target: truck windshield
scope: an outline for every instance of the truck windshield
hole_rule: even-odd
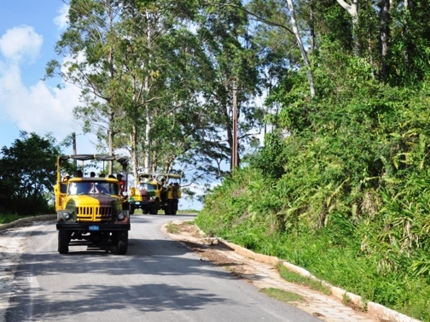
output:
[[[149,192],[150,191],[155,191],[156,189],[156,185],[151,183],[140,183],[139,188],[139,190],[145,190]]]
[[[102,194],[119,195],[119,185],[115,183],[111,182],[106,182],[94,181],[92,182],[88,181],[83,182],[72,182],[69,184],[68,195],[93,194]]]

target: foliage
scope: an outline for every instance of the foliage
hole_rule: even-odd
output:
[[[21,218],[23,218],[22,217],[15,213],[4,213],[3,210],[0,210],[0,224],[4,224],[12,222],[17,220]]]
[[[373,80],[368,64],[359,58],[350,57],[340,49],[336,53],[329,45],[326,50],[319,53],[320,66],[314,71],[319,98],[312,102],[297,98],[305,79],[296,78],[297,85],[286,91],[275,89],[270,100],[282,102],[282,109],[277,120],[291,133],[276,146],[270,137],[247,168],[237,170],[206,198],[205,206],[196,221],[203,230],[230,240],[259,252],[276,256],[306,268],[318,277],[362,296],[366,300],[377,302],[422,320],[430,320],[427,298],[430,291],[429,223],[430,201],[428,196],[430,137],[428,126],[430,111],[428,101],[429,89],[426,81],[414,87],[393,87]],[[269,173],[282,173],[277,178]]]
[[[286,280],[290,282],[307,286],[312,289],[315,290],[322,292],[322,293],[327,295],[331,295],[331,293],[330,289],[323,285],[321,281],[316,280],[309,277],[305,277],[297,273],[292,272],[285,268],[282,264],[278,264],[277,266],[277,270],[279,271],[281,277]]]
[[[273,179],[279,179],[284,173],[284,167],[286,159],[286,156],[284,155],[284,151],[287,147],[280,133],[279,134],[276,131],[266,134],[265,139],[265,144],[259,153],[253,156],[250,160],[250,166],[261,169],[263,176]]]
[[[46,194],[51,192],[56,179],[56,158],[60,153],[60,149],[55,143],[54,139],[49,135],[43,138],[34,133],[21,132],[20,139],[16,139],[9,148],[3,147],[0,154],[0,203],[2,206],[1,213],[15,213],[19,215],[32,215],[51,211],[49,203]]]

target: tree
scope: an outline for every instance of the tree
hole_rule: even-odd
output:
[[[254,42],[248,27],[247,16],[241,5],[240,1],[216,1],[206,5],[206,11],[200,18],[198,33],[211,66],[207,72],[211,80],[203,85],[204,106],[206,111],[206,128],[199,134],[205,140],[201,140],[197,151],[205,157],[222,162],[230,163],[230,169],[233,169],[233,160],[238,157],[233,155],[234,151],[234,135],[236,134],[240,145],[244,145],[246,139],[250,136],[249,130],[259,125],[261,113],[251,100],[259,93],[258,84],[259,80],[258,73],[258,59]],[[233,132],[233,119],[238,120],[237,133]],[[237,97],[237,109],[234,108],[234,97]],[[237,115],[233,115],[236,111]]]
[[[56,180],[56,158],[60,153],[60,148],[56,144],[54,139],[49,135],[42,137],[34,133],[20,132],[20,139],[16,139],[12,144],[10,148],[2,147],[0,154],[0,203],[3,207],[2,211],[24,215],[42,213],[49,211],[49,204],[46,198],[46,193],[51,193]]]
[[[114,140],[115,134],[114,121],[122,106],[115,105],[118,101],[114,99],[117,92],[113,89],[118,77],[113,60],[116,46],[115,27],[121,10],[117,0],[71,0],[69,10],[69,24],[67,29],[62,35],[56,46],[56,53],[67,58],[62,67],[57,60],[49,62],[47,68],[47,75],[52,76],[57,72],[64,81],[74,84],[81,89],[81,99],[82,105],[75,107],[74,114],[83,121],[84,132],[91,132],[96,134],[99,139],[106,140],[108,153],[112,155],[114,151]],[[109,172],[113,171],[113,166],[110,162]],[[101,149],[106,150],[106,146]]]
[[[101,144],[106,148],[106,141],[110,155],[119,149],[126,149],[130,152],[135,178],[139,169],[143,168],[147,171],[155,171],[159,168],[171,169],[173,162],[191,146],[190,141],[194,126],[189,124],[189,120],[198,120],[194,115],[202,115],[196,102],[199,95],[199,76],[202,64],[206,64],[203,49],[187,26],[196,11],[193,3],[179,3],[169,0],[150,1],[130,0],[115,1],[87,0],[73,0],[69,7],[70,26],[57,44],[57,52],[71,57],[62,69],[58,62],[51,62],[48,66],[48,75],[58,70],[63,78],[81,88],[82,106],[75,107],[75,117],[83,121],[85,131],[95,131]]]

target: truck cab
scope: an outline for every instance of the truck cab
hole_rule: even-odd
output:
[[[134,214],[135,209],[142,209],[142,214],[157,214],[160,206],[160,188],[158,183],[153,175],[148,173],[139,173],[138,178],[136,186],[130,189],[129,206],[130,214]]]
[[[102,177],[72,177],[67,180],[61,180],[62,165],[69,160],[78,161],[115,161],[121,164],[125,173],[129,159],[106,155],[82,154],[80,155],[62,155],[57,158],[57,182],[54,188],[55,199],[56,203],[58,239],[58,250],[60,254],[67,254],[70,246],[86,245],[89,247],[110,250],[117,255],[126,255],[128,247],[128,232],[130,228],[130,219],[127,198],[121,194],[121,184],[116,178]]]

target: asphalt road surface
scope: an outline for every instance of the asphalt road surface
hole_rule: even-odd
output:
[[[321,320],[292,306],[270,298],[259,292],[257,288],[234,276],[224,269],[200,258],[185,246],[170,239],[160,229],[163,224],[174,219],[192,219],[192,216],[181,215],[175,216],[132,216],[132,227],[129,233],[129,248],[126,256],[116,256],[100,250],[87,250],[85,246],[70,247],[69,255],[60,255],[57,251],[57,233],[54,222],[43,222],[25,241],[26,245],[15,274],[15,289],[5,316],[5,322],[26,321],[104,321],[158,321],[196,321],[200,322],[213,321],[274,321],[315,322]]]

